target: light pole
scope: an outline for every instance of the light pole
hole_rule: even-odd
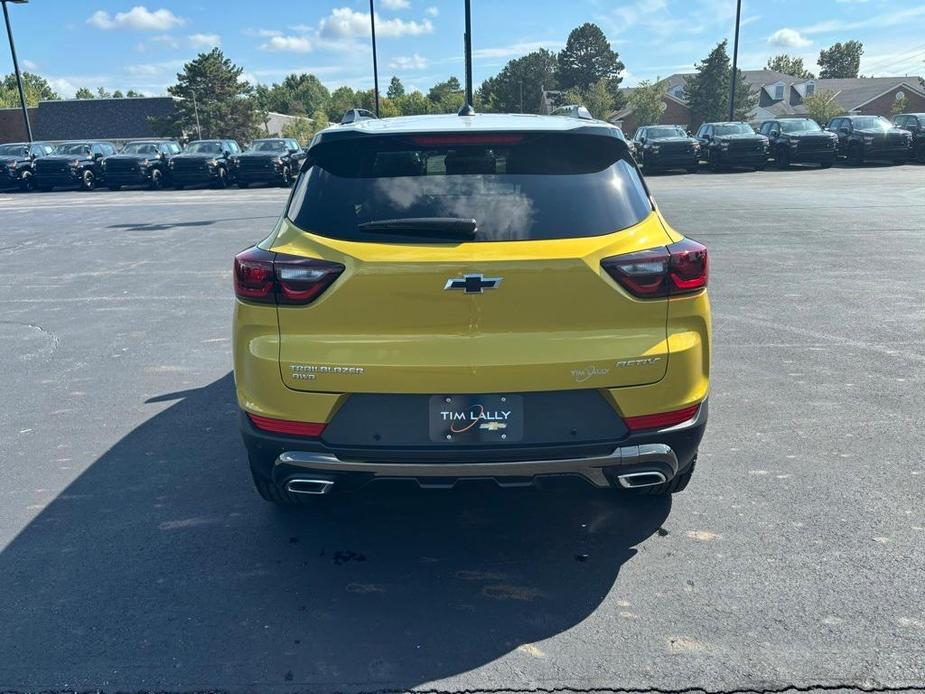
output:
[[[378,76],[377,57],[376,42],[375,25],[374,0],[369,0],[370,8],[371,31],[372,43],[374,82],[375,114],[378,119],[380,114],[379,101],[379,89]]]
[[[17,82],[23,116],[27,134],[30,145],[33,141],[33,137],[24,91],[15,45],[13,37],[7,3],[11,2],[15,4],[26,4],[29,0],[0,0],[2,5],[9,41]]]
[[[729,121],[733,121],[735,117],[735,100],[737,76],[737,59],[739,39],[741,8],[741,0],[737,0],[737,5],[734,44],[731,80],[731,88],[729,100]]]

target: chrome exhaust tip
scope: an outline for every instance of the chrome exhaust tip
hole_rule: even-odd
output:
[[[624,488],[638,488],[658,485],[667,482],[666,476],[661,471],[643,471],[623,474],[617,477],[620,486]]]
[[[320,495],[329,493],[334,485],[332,480],[297,478],[292,478],[286,484],[286,490],[291,493],[297,494]]]

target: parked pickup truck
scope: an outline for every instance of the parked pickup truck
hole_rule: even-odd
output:
[[[913,156],[920,162],[925,163],[925,113],[908,113],[904,114],[899,114],[895,117],[893,122],[894,126],[911,132],[913,143]]]
[[[169,174],[168,165],[169,159],[182,151],[180,145],[174,141],[158,141],[135,141],[127,143],[119,154],[104,158],[103,165],[107,187],[111,190],[120,190],[123,186],[134,185],[146,186],[154,190],[163,189],[167,184]]]
[[[841,116],[831,120],[827,129],[838,137],[838,154],[846,158],[851,165],[860,165],[869,160],[891,161],[898,164],[905,163],[913,157],[913,138],[909,131],[895,127],[883,116],[857,115],[855,116]]]
[[[232,158],[242,150],[236,141],[225,139],[191,141],[182,153],[171,158],[168,164],[172,184],[175,189],[181,189],[190,185],[210,185],[217,188],[227,188],[233,181],[233,167]]]
[[[807,118],[781,118],[783,119],[765,121],[759,129],[759,133],[769,138],[771,154],[778,169],[788,169],[792,163],[817,163],[822,168],[830,168],[835,160],[838,139],[834,134],[824,131],[815,120]]]
[[[245,188],[256,182],[289,187],[298,175],[300,167],[306,156],[296,140],[275,138],[273,139],[262,139],[253,141],[247,151],[236,157],[234,170],[238,187]]]
[[[744,122],[718,122],[716,123],[704,123],[698,131],[697,137],[701,145],[702,157],[714,171],[735,167],[751,167],[761,171],[768,165],[769,145],[766,136],[756,134],[750,125]]]
[[[33,190],[35,159],[54,153],[54,146],[48,143],[35,142],[33,143],[13,143],[0,145],[0,190],[16,189],[26,192]]]
[[[77,188],[87,191],[93,191],[103,179],[102,160],[116,153],[116,148],[110,142],[88,141],[65,142],[56,148],[53,154],[35,160],[35,187],[43,191],[50,191],[54,188]]]

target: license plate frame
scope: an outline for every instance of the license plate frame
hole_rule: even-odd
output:
[[[429,403],[429,435],[432,442],[453,445],[500,445],[520,442],[523,438],[525,421],[524,398],[518,395],[495,394],[491,395],[436,395],[431,397]]]

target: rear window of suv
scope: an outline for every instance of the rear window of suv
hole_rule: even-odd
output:
[[[299,228],[325,237],[355,241],[396,242],[395,237],[362,230],[359,225],[386,220],[432,218],[476,220],[478,229],[474,241],[542,240],[606,235],[643,221],[653,211],[647,192],[634,166],[629,161],[625,143],[616,137],[578,134],[502,134],[461,135],[445,134],[371,138],[316,144],[291,198],[287,216]]]

